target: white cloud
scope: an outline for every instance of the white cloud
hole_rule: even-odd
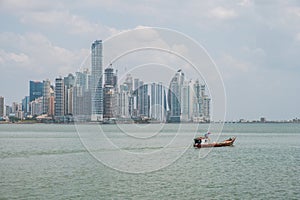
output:
[[[11,62],[17,63],[26,64],[29,62],[29,58],[26,54],[22,53],[16,54],[18,53],[7,52],[3,50],[0,50],[0,63]]]
[[[239,59],[233,57],[232,55],[228,54],[223,54],[221,57],[220,62],[217,64],[223,68],[223,67],[225,68],[224,72],[226,72],[231,75],[238,74],[242,72],[243,73],[245,73],[249,71],[252,66],[251,64],[245,61],[243,61]]]
[[[0,49],[1,65],[3,67],[7,67],[16,68],[33,71],[33,73],[46,74],[46,73],[57,74],[61,74],[63,75],[67,73],[72,72],[79,68],[82,60],[89,54],[89,50],[85,49],[79,50],[69,50],[51,43],[48,38],[41,34],[33,33],[28,33],[21,35],[10,33],[0,33],[0,42],[5,49],[5,45],[9,45],[9,42],[5,43],[4,41],[8,38],[14,42],[13,46],[11,46],[11,52],[7,52],[3,49]]]
[[[56,29],[61,30],[61,26],[67,33],[73,34],[80,35],[100,35],[106,37],[119,31],[116,30],[116,29],[105,26],[101,24],[91,22],[83,18],[83,17],[72,14],[68,11],[57,11],[49,11],[43,12],[45,11],[30,12],[23,15],[20,20],[23,24],[36,26],[45,29],[49,30],[50,29],[54,30]]]
[[[231,19],[237,17],[238,15],[233,9],[229,9],[222,7],[217,7],[213,9],[209,12],[209,16],[217,19],[221,19],[222,21],[222,19],[226,20],[227,19]]]

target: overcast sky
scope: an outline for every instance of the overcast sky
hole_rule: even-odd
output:
[[[0,96],[4,96],[6,103],[19,102],[24,96],[28,95],[28,88],[29,80],[42,80],[48,78],[52,80],[59,75],[65,76],[70,72],[75,72],[89,53],[91,43],[97,39],[105,39],[114,34],[141,26],[160,27],[177,30],[191,37],[204,46],[220,70],[225,85],[227,98],[227,120],[234,120],[242,118],[251,119],[257,119],[262,116],[268,119],[290,119],[300,116],[300,1],[270,1],[253,1],[249,0],[233,1],[168,1],[153,0],[143,1],[88,0],[84,1],[58,0],[0,0],[0,19],[1,23],[0,42],[0,67],[1,77]]]

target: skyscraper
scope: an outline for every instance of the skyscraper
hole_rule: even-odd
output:
[[[50,91],[49,106],[48,115],[50,116],[54,116],[55,112],[55,90],[54,92],[53,87],[50,87]]]
[[[205,85],[201,85],[198,79],[196,81],[193,86],[193,110],[192,115],[193,121],[200,122],[206,122],[210,121],[210,98],[205,93]]]
[[[73,108],[73,101],[72,99],[73,97],[72,92],[73,94],[73,89],[72,89],[75,84],[75,79],[74,75],[70,73],[68,76],[64,77],[64,110],[65,115],[69,115],[72,114]]]
[[[75,75],[76,75],[75,82],[75,86],[82,86],[82,87],[84,91],[88,90],[89,86],[88,84],[89,82],[89,71],[88,69],[84,69],[83,72],[76,72]]]
[[[97,40],[92,44],[91,49],[91,69],[92,67],[91,76],[91,89],[92,109],[92,113],[91,120],[94,121],[102,121],[103,119],[103,100],[102,79],[103,72],[102,63],[102,40]]]
[[[131,75],[132,74],[127,74],[126,77],[124,84],[126,84],[128,88],[128,90],[131,94],[133,90],[133,79]]]
[[[64,84],[63,79],[60,77],[55,79],[55,116],[60,117],[64,116]]]
[[[184,81],[182,88],[181,95],[181,121],[185,121],[185,122],[190,120],[190,88],[189,83],[188,81]]]
[[[29,102],[30,104],[29,97],[30,96],[25,96],[22,100],[22,112],[23,110],[25,115],[29,114],[30,110],[30,108],[29,110],[30,106]]]
[[[73,111],[72,115],[76,118],[75,120],[83,121],[87,121],[91,120],[91,92],[89,89],[89,82],[90,78],[89,71],[88,69],[85,69],[81,72],[76,72],[75,85],[72,90],[73,96],[72,98],[73,102],[73,107],[72,111]]]
[[[43,97],[40,97],[36,99],[31,102],[30,101],[31,109],[31,115],[33,116],[37,116],[43,114]]]
[[[44,80],[43,81],[43,96],[42,94],[43,98],[43,112],[44,114],[48,114],[49,113],[49,109],[50,93],[50,89],[51,85],[50,84],[50,80],[48,79]]]
[[[130,93],[129,88],[125,80],[124,84],[120,85],[120,91],[118,95],[119,96],[118,101],[118,113],[121,118],[129,118],[130,116]]]
[[[29,100],[30,102],[38,98],[39,97],[41,97],[43,93],[43,83],[39,81],[30,81],[30,87],[29,96]]]
[[[162,83],[152,83],[151,86],[151,109],[150,107],[151,113],[151,118],[161,122],[165,120],[164,118],[165,114],[164,101],[164,89],[162,85]]]
[[[111,65],[109,66],[111,67],[106,68],[104,73],[105,77],[104,91],[103,100],[103,117],[108,119],[111,118],[115,118],[117,114],[117,87],[116,89],[117,83],[117,77]]]
[[[0,96],[0,118],[4,117],[4,97]]]
[[[147,84],[143,84],[143,82],[140,82],[141,86],[138,89],[138,116],[141,117],[149,117],[149,100],[148,90],[148,86]]]
[[[168,103],[169,111],[168,118],[168,122],[173,123],[173,122],[176,123],[180,122],[181,110],[181,96],[182,88],[184,80],[184,74],[181,69],[179,70],[178,70],[174,77],[172,79],[170,83],[168,94]]]

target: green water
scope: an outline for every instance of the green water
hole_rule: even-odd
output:
[[[53,125],[36,124],[32,125],[0,125],[0,199],[300,199],[300,124],[230,124],[225,126],[222,135],[212,135],[212,140],[221,140],[233,136],[238,137],[233,147],[214,148],[209,150],[192,149],[191,144],[196,129],[206,131],[207,125],[196,126],[184,123],[179,130],[178,125],[167,125],[163,126],[155,124],[137,126],[133,125],[107,125],[100,128],[107,136],[99,134],[95,139],[92,132],[96,130],[93,126],[82,125],[79,129],[72,125]],[[118,164],[131,170],[151,169],[149,173],[127,173],[118,168]],[[86,141],[78,136],[87,138],[86,142],[94,139],[93,153],[88,152],[84,145]],[[136,155],[137,159],[129,160],[118,155],[118,150]],[[137,157],[142,154],[147,155],[154,162],[142,163]],[[119,148],[115,149],[101,142],[106,136]],[[150,157],[153,152],[158,153],[160,161],[157,163],[156,157]],[[105,165],[99,160],[97,156],[107,159]],[[165,165],[158,165],[168,160],[173,161]],[[178,139],[170,145],[175,135]]]

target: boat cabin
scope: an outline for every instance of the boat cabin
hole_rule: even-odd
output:
[[[198,137],[194,139],[194,144],[201,144],[208,143],[208,139],[204,137]]]

